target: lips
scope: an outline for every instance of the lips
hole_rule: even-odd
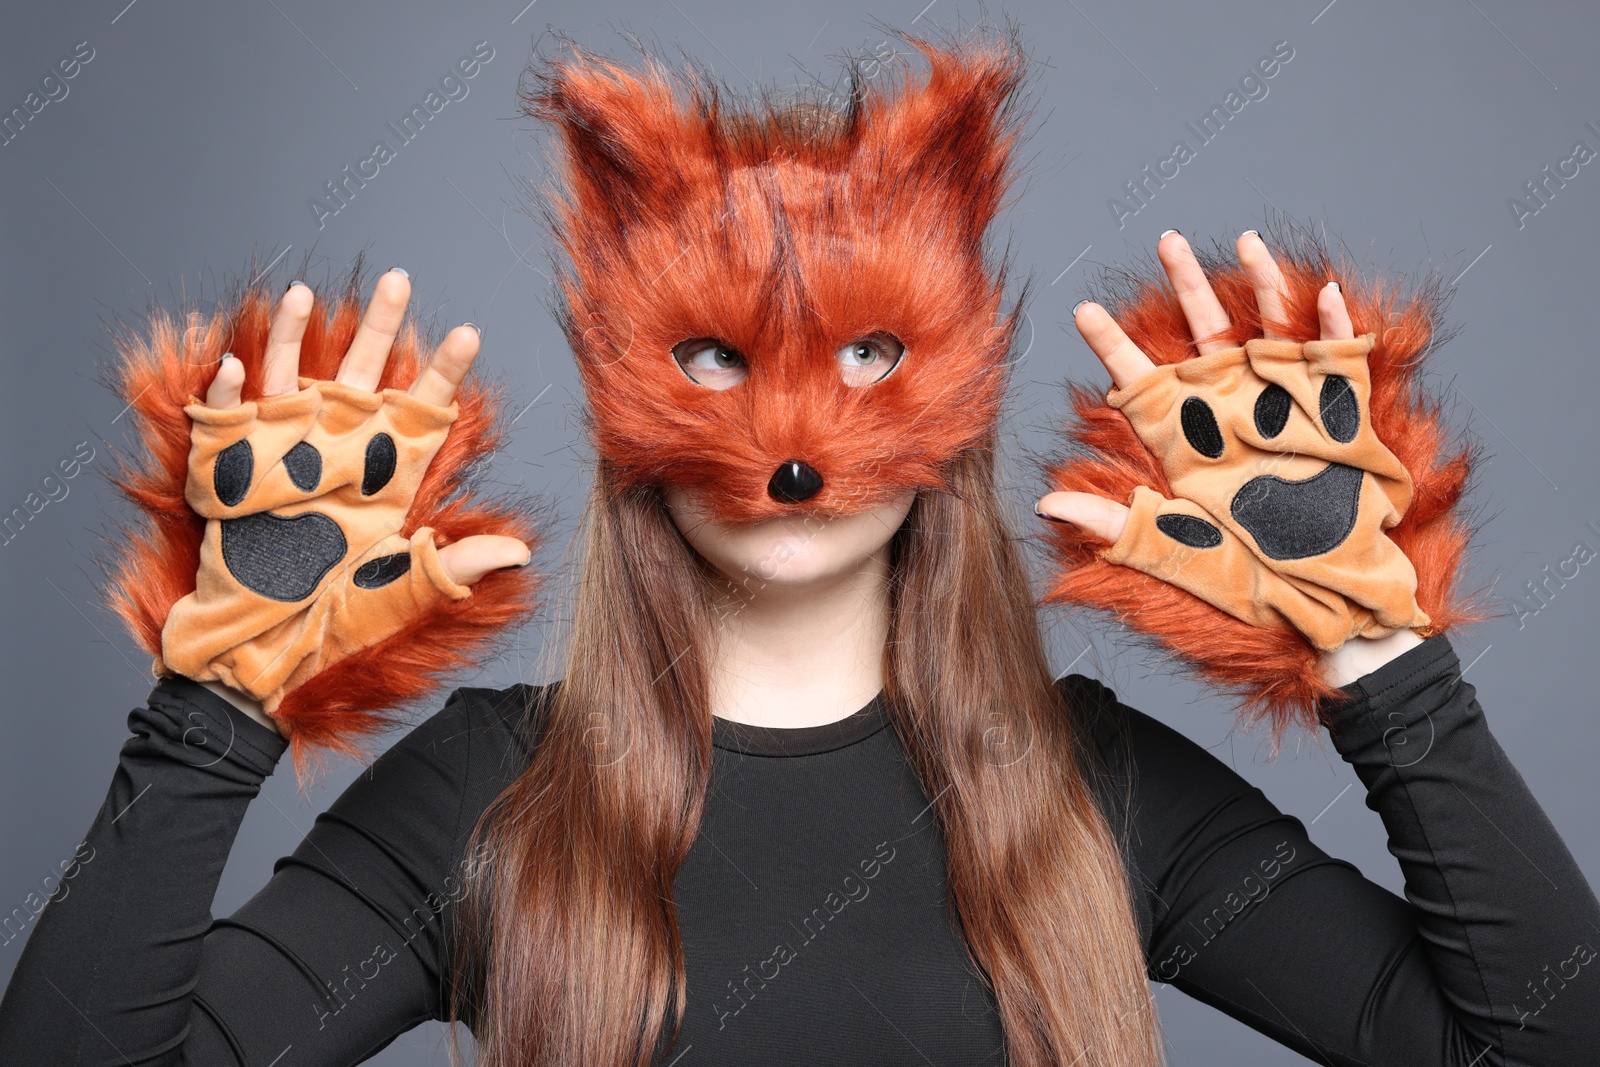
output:
[[[1296,482],[1272,475],[1254,477],[1240,488],[1231,501],[1231,516],[1252,535],[1264,555],[1277,560],[1295,560],[1327,553],[1347,539],[1356,522],[1364,470],[1344,464],[1332,463],[1311,477]]]

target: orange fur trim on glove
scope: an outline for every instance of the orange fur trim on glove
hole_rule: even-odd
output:
[[[262,699],[289,737],[297,771],[324,752],[361,756],[364,742],[396,723],[402,708],[430,696],[450,674],[480,662],[535,611],[541,579],[532,567],[491,572],[469,589],[450,580],[439,565],[436,547],[476,533],[517,537],[537,550],[541,522],[535,502],[520,496],[485,497],[475,474],[504,441],[500,390],[469,374],[449,408],[424,403],[405,394],[437,343],[408,320],[395,340],[376,393],[332,382],[359,325],[367,285],[359,259],[332,300],[319,295],[301,344],[299,392],[266,398],[259,395],[269,320],[278,297],[263,286],[235,283],[213,313],[174,316],[155,308],[137,328],[121,325],[111,383],[129,405],[143,454],[119,456],[111,480],[139,510],[139,520],[111,539],[106,597],[159,670],[217,679]],[[223,411],[200,403],[223,353],[232,351],[247,371],[242,405]]]
[[[1270,721],[1275,742],[1292,721],[1315,727],[1318,701],[1339,694],[1318,672],[1319,653],[1357,635],[1379,637],[1405,626],[1440,633],[1489,616],[1483,590],[1463,593],[1457,580],[1474,527],[1461,504],[1480,446],[1448,428],[1438,399],[1423,389],[1419,375],[1426,357],[1448,338],[1439,328],[1448,291],[1436,272],[1411,287],[1355,278],[1349,263],[1334,264],[1314,233],[1283,223],[1266,239],[1285,278],[1285,321],[1272,324],[1286,340],[1266,340],[1255,293],[1242,268],[1222,246],[1195,253],[1232,325],[1211,339],[1231,348],[1197,357],[1185,314],[1158,261],[1104,273],[1095,296],[1157,368],[1119,390],[1068,382],[1073,414],[1065,454],[1047,464],[1048,490],[1089,492],[1130,505],[1127,527],[1114,544],[1069,524],[1051,524],[1051,550],[1060,566],[1043,601],[1108,611],[1174,655],[1204,681],[1240,698],[1242,719]],[[1331,279],[1339,279],[1356,333],[1354,340],[1320,341],[1317,293]]]

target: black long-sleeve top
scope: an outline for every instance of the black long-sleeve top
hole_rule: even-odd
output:
[[[1347,687],[1325,710],[1336,749],[1358,773],[1406,876],[1403,900],[1313,845],[1302,826],[1215,757],[1080,674],[1059,680],[1087,721],[1099,759],[1096,789],[1124,849],[1150,979],[1176,986],[1318,1062],[1336,1065],[1587,1067],[1600,1062],[1600,905],[1558,835],[1493,737],[1447,639],[1437,635]],[[109,793],[57,898],[40,913],[0,1007],[0,1065],[188,1064],[293,1067],[358,1063],[422,1020],[441,1018],[464,846],[477,816],[528,762],[526,717],[539,714],[541,687],[460,690],[349,786],[249,903],[214,921],[209,906],[242,815],[286,743],[195,682],[169,678],[135,711]],[[682,1067],[730,1064],[1003,1064],[1005,1053],[992,995],[967,959],[946,904],[944,853],[932,810],[878,697],[850,717],[824,726],[782,730],[714,720],[714,768],[701,831],[674,884],[689,990],[683,1034],[660,1062]]]

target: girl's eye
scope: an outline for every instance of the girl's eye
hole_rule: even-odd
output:
[[[674,346],[672,352],[675,361],[686,376],[696,383],[718,390],[726,389],[744,380],[748,373],[748,366],[744,356],[730,346],[716,339],[703,337],[685,340]]]
[[[880,331],[853,341],[839,349],[836,355],[845,384],[852,386],[869,385],[881,380],[897,367],[905,351],[903,344],[890,333]]]

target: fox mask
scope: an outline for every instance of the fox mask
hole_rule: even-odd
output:
[[[576,49],[547,64],[523,95],[525,113],[551,123],[559,135],[559,186],[550,221],[565,262],[557,281],[560,317],[588,399],[587,427],[618,488],[671,484],[693,489],[718,521],[743,524],[804,511],[840,516],[870,509],[910,489],[942,487],[946,461],[993,436],[1019,312],[1001,312],[1005,269],[987,264],[983,239],[1006,190],[1017,129],[1014,97],[1024,66],[1015,46],[987,44],[948,49],[907,38],[929,65],[926,79],[914,79],[899,56],[870,77],[855,69],[846,106],[757,104],[733,108],[704,76],[665,71],[652,59],[634,71]]]

